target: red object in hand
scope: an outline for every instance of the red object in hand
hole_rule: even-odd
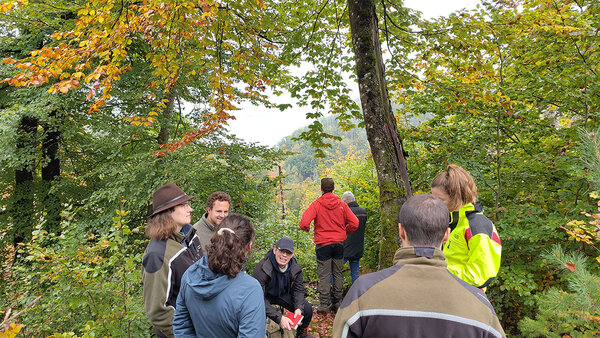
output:
[[[296,329],[300,323],[303,318],[303,316],[302,315],[296,316],[295,315],[293,312],[287,312],[285,316],[286,318],[290,319],[292,323],[290,325],[292,329]]]

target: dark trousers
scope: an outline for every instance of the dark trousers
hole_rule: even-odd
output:
[[[343,243],[335,243],[327,245],[316,245],[317,270],[319,279],[319,282],[317,290],[319,294],[320,306],[322,307],[326,307],[339,304],[342,299],[343,285],[343,277],[342,273],[343,263]],[[331,283],[331,275],[333,278],[333,283]]]
[[[267,297],[271,304],[275,305],[279,305],[291,312],[293,312],[296,310],[293,305],[291,294],[285,294],[277,298]],[[303,318],[297,329],[300,330],[308,327],[311,321],[313,315],[312,304],[305,299],[304,298],[304,303],[302,311]]]
[[[154,327],[155,333],[157,338],[167,338],[167,336],[162,333],[159,329],[155,327],[155,329]]]

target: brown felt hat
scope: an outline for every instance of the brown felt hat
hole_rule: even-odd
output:
[[[189,196],[182,190],[173,183],[169,183],[160,187],[154,192],[152,201],[153,203],[153,211],[150,216],[156,215],[156,214],[175,206],[182,204],[193,198],[192,196]]]

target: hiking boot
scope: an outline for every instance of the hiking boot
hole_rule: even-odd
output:
[[[330,310],[333,314],[336,314],[337,310],[339,309],[340,303],[335,303],[331,305]]]
[[[316,312],[319,314],[325,314],[329,312],[330,312],[330,306],[321,305],[316,308]]]
[[[317,338],[314,336],[309,334],[307,328],[302,328],[304,329],[297,329],[296,336],[296,338]]]

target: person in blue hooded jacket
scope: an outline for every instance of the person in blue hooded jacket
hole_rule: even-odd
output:
[[[213,236],[210,243],[207,247],[207,255],[191,266],[183,276],[177,302],[176,310],[173,323],[174,337],[265,337],[266,332],[265,328],[266,320],[263,291],[258,281],[243,271],[243,265],[251,248],[255,234],[255,230],[249,219],[242,215],[236,214],[231,214],[222,221],[220,228]]]

